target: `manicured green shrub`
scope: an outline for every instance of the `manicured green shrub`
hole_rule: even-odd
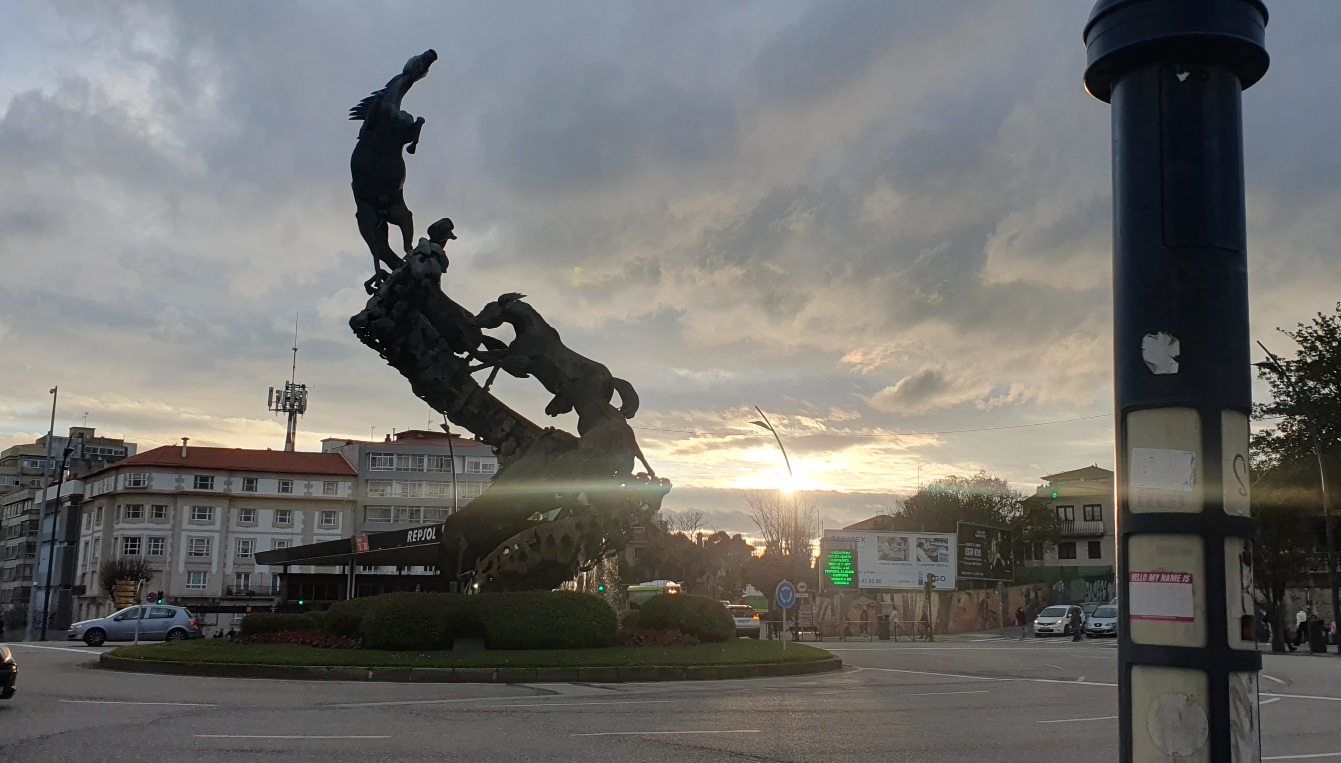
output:
[[[252,613],[246,615],[242,621],[240,628],[241,635],[246,636],[268,633],[317,630],[318,626],[307,614],[287,613]]]
[[[368,602],[372,601],[374,597],[368,598],[359,598],[337,602],[324,612],[322,627],[329,633],[349,638],[359,638],[361,634],[361,622]]]
[[[325,611],[311,611],[303,613],[314,622],[318,629],[324,630]]]
[[[655,630],[672,630],[691,635],[704,642],[720,642],[734,638],[736,631],[734,621],[720,602],[712,598],[682,594],[658,594],[642,605],[638,621],[641,628]]]
[[[488,649],[574,649],[604,647],[614,645],[618,628],[618,618],[614,609],[602,599],[589,594],[570,591],[538,591],[483,595],[468,598],[478,600]]]
[[[630,609],[620,613],[619,618],[619,629],[636,630],[640,628],[640,624],[639,611]]]
[[[326,630],[335,635],[361,638],[364,648],[392,650],[436,650],[452,648],[454,639],[467,637],[484,638],[489,649],[559,649],[613,646],[619,622],[615,612],[604,600],[587,594],[548,591],[474,595],[453,595],[433,593],[395,593],[338,603],[325,613]]]

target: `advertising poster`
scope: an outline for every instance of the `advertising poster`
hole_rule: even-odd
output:
[[[954,590],[956,583],[956,543],[954,534],[874,531],[857,532],[825,530],[824,541],[850,541],[856,548],[857,587],[864,589],[921,589],[927,574],[935,575],[934,589],[939,590]]]
[[[1014,580],[1012,554],[1012,534],[1009,530],[960,522],[957,526],[958,560],[957,573],[960,579],[1010,582]]]

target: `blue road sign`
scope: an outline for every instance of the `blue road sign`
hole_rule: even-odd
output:
[[[778,585],[775,591],[775,601],[780,608],[784,609],[788,609],[795,605],[796,601],[796,590],[794,585],[789,581],[783,579]]]

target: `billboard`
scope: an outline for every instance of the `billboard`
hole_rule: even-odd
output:
[[[1012,552],[1012,532],[1005,529],[959,522],[956,527],[958,542],[958,559],[957,574],[960,579],[1013,582],[1014,578]]]
[[[855,545],[856,557],[857,587],[864,589],[921,589],[928,573],[935,575],[934,589],[939,590],[954,590],[956,583],[955,555],[956,551],[955,535],[951,533],[825,530],[823,544],[829,544],[835,541],[850,541]]]
[[[857,548],[855,542],[822,538],[820,544],[820,558],[819,562],[820,588],[823,591],[858,589]]]

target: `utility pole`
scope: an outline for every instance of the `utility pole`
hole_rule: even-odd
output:
[[[1257,528],[1250,516],[1247,472],[1251,386],[1241,105],[1242,91],[1263,77],[1269,64],[1264,45],[1267,9],[1261,0],[1099,0],[1083,32],[1089,55],[1084,84],[1093,96],[1111,104],[1113,149],[1115,406],[1117,439],[1119,642],[1119,761],[1260,761],[1258,686],[1261,657],[1255,642],[1249,546]]]

